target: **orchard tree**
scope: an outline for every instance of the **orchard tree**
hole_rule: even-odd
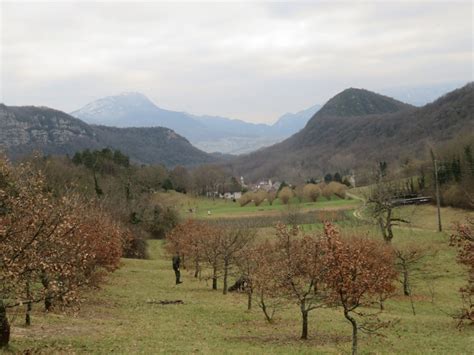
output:
[[[236,261],[236,258],[242,250],[244,250],[255,236],[255,231],[245,227],[225,227],[220,230],[221,236],[219,239],[218,249],[222,259],[223,275],[223,295],[227,294],[228,288],[228,279],[230,271]]]
[[[267,200],[270,206],[271,205],[272,205],[277,196],[277,195],[276,191],[272,190],[268,192],[267,196]]]
[[[319,186],[315,184],[310,183],[305,185],[303,191],[304,196],[310,201],[315,203],[321,194],[321,190]]]
[[[250,311],[252,304],[252,299],[255,295],[257,304],[264,314],[265,318],[269,324],[273,322],[275,312],[284,306],[285,302],[279,295],[277,281],[275,277],[274,269],[277,259],[275,244],[266,240],[254,246],[244,248],[238,255],[237,260],[237,265],[242,276],[246,281],[246,291],[248,298],[247,307]]]
[[[239,202],[240,206],[243,207],[250,203],[253,199],[254,197],[254,193],[250,191],[245,193],[240,197]]]
[[[404,295],[410,297],[413,315],[416,315],[416,313],[412,296],[412,286],[410,281],[411,275],[415,269],[419,266],[420,262],[427,256],[428,250],[424,248],[422,248],[418,245],[413,243],[403,247],[394,247],[395,258],[395,265],[402,277],[401,283],[402,283]]]
[[[201,241],[203,256],[204,261],[208,264],[211,269],[212,289],[217,291],[217,281],[221,273],[223,264],[222,261],[222,257],[221,240],[224,234],[221,228],[213,226],[209,226],[206,232],[206,234],[202,236]]]
[[[204,251],[204,245],[203,238],[210,235],[215,232],[215,228],[206,223],[199,221],[190,219],[174,227],[166,236],[166,249],[170,255],[179,254],[182,258],[185,265],[188,260],[190,260],[194,268],[194,277],[196,278],[200,276],[202,267],[201,264],[205,260]]]
[[[263,190],[258,190],[258,191],[253,193],[252,195],[252,199],[255,205],[255,206],[259,206],[267,197],[267,192]]]
[[[273,267],[276,287],[281,296],[297,303],[300,309],[302,320],[302,326],[301,339],[308,339],[308,318],[309,312],[315,309],[323,307],[326,305],[327,292],[324,281],[326,270],[323,260],[324,255],[319,238],[312,236],[300,236],[298,228],[292,227],[290,230],[286,225],[280,224],[276,227],[277,241],[275,245],[276,250]]]
[[[299,203],[303,202],[305,196],[304,193],[304,187],[303,185],[299,185],[294,188],[293,192],[295,196],[298,200]]]
[[[393,226],[397,226],[401,223],[410,223],[409,221],[397,215],[397,208],[393,201],[400,191],[396,184],[388,182],[380,181],[374,185],[368,194],[367,201],[371,217],[375,220],[379,227],[384,240],[387,242],[391,242],[393,238]]]
[[[456,226],[456,232],[451,237],[451,245],[457,247],[458,251],[457,261],[466,268],[468,275],[467,285],[460,289],[463,305],[460,315],[457,316],[460,326],[465,320],[471,324],[474,324],[474,220],[469,219],[464,223],[458,223]]]
[[[290,200],[293,196],[293,191],[287,186],[281,189],[278,194],[278,197],[283,204],[288,204]]]
[[[71,193],[58,198],[54,197],[46,188],[44,175],[29,164],[22,164],[15,168],[5,160],[0,159],[0,340],[0,347],[8,344],[9,325],[7,315],[7,309],[26,305],[26,325],[31,323],[31,304],[45,301],[45,307],[50,308],[54,301],[64,306],[76,304],[79,297],[78,292],[81,287],[97,284],[104,272],[111,271],[118,267],[124,243],[129,236],[117,225],[92,205],[83,201],[79,196]]]
[[[392,249],[373,240],[357,237],[346,239],[341,238],[335,227],[329,223],[325,223],[324,262],[326,268],[325,281],[331,292],[331,303],[342,307],[344,316],[352,324],[352,354],[357,354],[358,348],[358,330],[373,332],[383,327],[384,323],[377,318],[375,314],[359,311],[360,307],[369,306],[392,293],[394,289],[393,283],[397,276],[397,272],[394,268],[394,255]]]

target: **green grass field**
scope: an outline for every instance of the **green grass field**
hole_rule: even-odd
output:
[[[285,211],[290,206],[298,206],[299,210],[303,212],[307,211],[318,210],[351,209],[361,204],[361,201],[354,199],[348,199],[344,200],[334,196],[329,200],[321,198],[316,202],[304,202],[300,203],[296,198],[292,198],[289,205],[283,205],[278,198],[271,205],[266,201],[257,207],[252,203],[242,207],[236,202],[224,199],[198,198],[180,194],[172,191],[167,193],[157,193],[154,198],[158,201],[162,201],[177,207],[183,216],[183,218],[215,218],[230,217],[275,215]],[[194,209],[196,212],[190,213],[188,209]],[[210,216],[207,211],[210,211]]]
[[[164,254],[162,241],[149,241],[150,260],[124,259],[122,267],[108,277],[106,284],[99,290],[84,295],[84,301],[77,314],[43,313],[38,305],[34,310],[32,327],[23,327],[23,310],[19,309],[14,316],[10,352],[51,353],[195,353],[293,354],[350,353],[351,328],[339,309],[320,309],[310,313],[310,340],[299,341],[300,321],[298,306],[291,305],[277,313],[275,324],[266,324],[262,312],[256,306],[250,311],[246,311],[246,295],[240,294],[222,295],[222,290],[212,291],[210,282],[196,280],[185,270],[183,285],[175,286],[170,258]],[[455,251],[448,245],[449,233],[435,233],[425,218],[431,217],[431,209],[421,209],[416,228],[396,228],[394,244],[398,245],[413,242],[430,248],[431,253],[415,271],[412,278],[416,316],[413,316],[409,297],[403,296],[400,288],[395,296],[386,303],[382,319],[395,321],[390,328],[383,330],[383,336],[361,335],[359,349],[362,354],[387,353],[416,354],[426,353],[445,354],[469,354],[474,347],[474,333],[472,327],[458,330],[452,316],[460,306],[458,288],[465,283],[467,273],[455,263]],[[200,210],[206,211],[212,207],[212,216],[228,216],[242,209],[231,202],[215,201],[194,201],[189,198],[189,203],[197,203]],[[366,234],[379,239],[377,230],[372,226],[348,221],[341,225],[345,233]],[[314,204],[308,208],[328,207],[355,208],[354,201],[335,200]],[[184,300],[182,305],[156,305],[149,301]],[[272,228],[261,228],[259,235],[271,238],[273,234]],[[321,230],[321,224],[304,225],[306,231]],[[283,206],[263,206],[269,214]],[[260,212],[256,207],[244,207],[245,213]],[[447,209],[444,214],[454,216]]]

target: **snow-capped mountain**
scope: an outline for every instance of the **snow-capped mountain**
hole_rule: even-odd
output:
[[[207,152],[218,152],[230,154],[237,154],[246,153],[280,141],[303,128],[306,123],[320,106],[318,105],[294,114],[285,114],[273,125],[251,123],[240,120],[214,116],[199,116],[186,113],[163,109],[157,106],[142,93],[131,92],[103,98],[93,101],[82,108],[71,113],[71,115],[91,124],[120,127],[151,127],[160,126],[172,129],[189,140],[194,145]]]

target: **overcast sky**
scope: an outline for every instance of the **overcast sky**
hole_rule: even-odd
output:
[[[258,122],[269,122],[286,112],[295,112],[326,100],[346,87],[360,87],[379,91],[390,87],[428,85],[445,82],[473,80],[473,10],[471,1],[373,1],[357,2],[353,0],[346,2],[333,1],[300,3],[244,2],[118,2],[25,2],[1,2],[1,79],[0,100],[8,105],[44,105],[70,112],[97,98],[127,91],[143,92],[160,107],[197,114],[211,114]]]

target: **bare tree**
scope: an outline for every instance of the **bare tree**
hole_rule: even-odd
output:
[[[393,183],[380,181],[373,186],[367,197],[367,201],[371,217],[375,220],[381,231],[383,238],[386,242],[391,242],[393,238],[393,227],[399,225],[402,223],[410,223],[410,221],[397,215],[396,211],[397,207],[394,203],[394,200],[399,192],[399,189],[397,185]]]
[[[395,256],[395,265],[401,274],[402,278],[401,283],[402,281],[404,295],[410,297],[411,304],[413,315],[416,315],[416,313],[412,296],[412,285],[410,281],[411,275],[414,271],[414,270],[427,255],[428,254],[428,250],[419,246],[415,244],[410,244],[402,248],[398,247],[394,248]]]

